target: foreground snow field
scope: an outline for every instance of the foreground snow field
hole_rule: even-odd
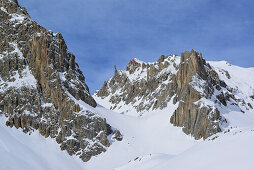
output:
[[[24,133],[20,130],[13,128],[6,127],[4,123],[5,118],[1,117],[0,150],[0,159],[1,169],[24,169],[28,170],[37,169],[64,169],[111,170],[115,168],[121,170],[132,169],[143,170],[152,169],[157,170],[172,169],[176,170],[193,169],[239,169],[250,170],[254,169],[253,155],[254,149],[252,146],[254,142],[254,116],[250,114],[239,115],[243,113],[232,112],[232,122],[239,124],[238,128],[235,124],[229,132],[219,134],[215,140],[202,140],[196,141],[183,133],[180,128],[173,127],[168,122],[168,114],[164,111],[153,113],[147,117],[139,119],[111,112],[99,106],[96,110],[102,113],[101,115],[105,117],[116,127],[120,129],[124,136],[123,142],[114,142],[110,148],[104,153],[96,157],[91,159],[88,163],[84,163],[79,159],[75,157],[71,157],[64,151],[60,151],[58,144],[53,140],[49,138],[46,139],[35,132],[30,135]]]
[[[94,112],[107,119],[108,123],[119,130],[123,135],[123,141],[119,142],[111,139],[112,145],[108,148],[106,152],[92,158],[89,162],[85,163],[76,157],[71,157],[64,151],[60,151],[59,145],[53,139],[41,137],[37,131],[29,135],[23,133],[20,129],[10,128],[5,126],[5,119],[2,115],[0,118],[0,169],[16,170],[17,169],[35,170],[48,169],[70,169],[77,170],[81,169],[90,170],[151,170],[167,170],[165,169],[180,170],[192,169],[199,170],[203,169],[212,170],[227,170],[225,169],[236,170],[240,169],[247,170],[254,170],[254,164],[253,160],[254,152],[254,114],[252,110],[246,110],[244,114],[229,107],[223,112],[223,116],[227,119],[228,123],[225,127],[222,127],[223,132],[215,135],[206,140],[195,140],[190,136],[185,135],[181,129],[170,124],[169,119],[177,106],[170,103],[167,108],[145,113],[143,117],[130,116],[110,111],[102,106],[108,105],[103,100],[97,101],[100,105],[94,108],[77,100],[83,107]],[[254,94],[254,79],[250,77],[254,72],[254,68],[245,69],[235,66],[230,66],[224,62],[210,62],[217,70],[224,69],[228,71],[232,78],[229,80],[225,78],[226,83],[237,88],[239,97],[244,98],[248,95]],[[222,80],[224,75],[220,74]],[[241,76],[246,74],[250,76]],[[250,103],[254,103],[248,99]]]
[[[237,170],[241,169],[248,170],[253,170],[254,168],[253,155],[254,151],[254,147],[252,147],[254,140],[254,128],[242,132],[238,131],[234,133],[227,134],[221,137],[216,140],[209,142],[204,142],[191,148],[184,152],[176,156],[164,155],[165,154],[153,155],[149,155],[135,159],[126,165],[115,169],[116,170],[164,170],[168,169],[177,170],[184,170],[188,169],[192,170],[204,170],[202,169],[211,170]]]

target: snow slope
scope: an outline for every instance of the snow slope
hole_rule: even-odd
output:
[[[124,164],[136,157],[143,155],[155,153],[166,153],[172,155],[176,155],[184,151],[199,142],[181,132],[181,128],[173,127],[169,122],[170,112],[164,110],[151,113],[147,116],[139,119],[131,116],[124,115],[110,111],[101,106],[99,106],[95,109],[84,103],[83,102],[83,107],[94,112],[107,119],[107,122],[116,128],[120,130],[123,135],[123,141],[120,142],[116,141],[112,142],[112,145],[108,148],[106,152],[92,158],[89,162],[85,163],[75,157],[71,157],[64,151],[60,151],[59,146],[55,141],[48,138],[47,139],[39,135],[39,133],[35,132],[30,135],[24,133],[20,130],[13,128],[6,127],[4,122],[5,118],[1,117],[1,126],[0,139],[1,143],[0,148],[0,162],[6,169],[20,169],[17,167],[22,167],[22,169],[72,169],[101,170],[111,170]],[[15,164],[9,164],[7,160],[12,159],[17,160]],[[172,109],[176,106],[171,105]],[[40,168],[35,168],[37,166]]]
[[[100,169],[111,170],[116,167],[118,167],[125,164],[131,160],[141,155],[144,155],[156,153],[166,153],[170,155],[176,155],[181,153],[187,149],[200,142],[195,140],[189,136],[185,135],[180,128],[175,127],[169,123],[170,114],[171,113],[167,111],[176,107],[171,103],[167,109],[155,111],[150,113],[143,117],[138,118],[130,116],[123,114],[116,113],[109,110],[105,113],[106,109],[100,106],[96,109],[101,116],[106,118],[108,123],[120,130],[123,135],[123,141],[119,142],[115,142],[108,148],[107,152],[103,153],[96,157],[93,157],[86,165],[87,169],[91,169],[93,170]]]
[[[204,170],[202,169],[211,170],[237,170],[241,169],[246,170],[253,170],[254,168],[253,155],[254,151],[254,147],[252,147],[254,140],[254,128],[245,131],[240,133],[240,131],[236,134],[232,133],[224,135],[213,141],[203,142],[174,157],[167,155],[159,154],[161,155],[149,155],[132,161],[126,165],[114,170],[163,170],[169,169],[176,170],[187,170],[185,169],[194,170]]]
[[[112,144],[106,152],[94,157],[88,162],[84,163],[78,158],[69,156],[65,151],[60,151],[59,146],[55,141],[41,136],[36,132],[29,135],[13,128],[5,127],[5,117],[0,117],[0,169],[67,169],[104,170],[151,170],[163,170],[168,169],[177,170],[194,169],[198,170],[205,169],[211,170],[216,169],[222,170],[229,169],[239,169],[250,170],[254,169],[254,164],[253,160],[254,148],[252,146],[254,142],[254,114],[253,110],[245,110],[245,113],[229,108],[222,115],[229,121],[223,132],[212,136],[206,141],[201,140],[197,141],[183,133],[181,128],[172,126],[169,121],[170,117],[177,106],[170,101],[167,108],[148,112],[141,117],[131,116],[111,111],[102,106],[108,104],[101,99],[99,107],[93,108],[81,101],[75,100],[78,103],[85,109],[96,113],[102,117],[106,118],[108,123],[113,127],[119,129],[123,136],[123,140],[120,142],[111,140]],[[254,100],[250,97],[253,93],[254,84],[254,80],[249,76],[254,74],[254,68],[250,68],[246,69],[235,66],[231,66],[224,62],[209,62],[220,73],[219,76],[229,85],[236,88],[235,93],[239,98],[243,98],[254,106]],[[232,79],[226,79],[224,70],[228,71]],[[239,77],[239,75],[247,75],[248,75]]]
[[[43,137],[36,131],[30,135],[23,133],[20,129],[18,130],[15,128],[10,128],[5,125],[6,120],[4,116],[0,116],[0,169],[3,170],[48,170],[53,170],[57,169],[66,170],[74,169],[76,170],[83,169],[83,162],[79,159],[74,157],[70,157],[67,153],[60,150],[58,145],[55,140]]]
[[[249,97],[252,95],[254,95],[254,77],[253,79],[254,72],[254,68],[243,68],[238,66],[232,65],[225,61],[214,62],[210,61],[209,63],[215,70],[219,75],[219,78],[222,80],[232,88],[234,89],[234,95],[238,98],[244,99],[245,101],[250,103],[254,103],[252,99]],[[227,71],[228,72],[230,76],[229,80],[226,75]]]

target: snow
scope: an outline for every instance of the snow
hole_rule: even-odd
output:
[[[13,42],[10,42],[12,43],[8,43],[15,49],[10,53],[8,54],[17,54],[18,55],[20,59],[24,59],[23,54],[18,47],[17,43]]]
[[[68,73],[66,71],[64,72],[58,72],[60,80],[63,82],[67,82],[73,89],[76,89],[77,88],[75,84],[75,82],[76,84],[78,79],[76,75],[76,79],[67,79],[66,77]],[[81,83],[85,90],[84,92],[89,95],[91,94],[87,91],[87,90],[85,85],[81,82]],[[63,88],[65,88],[64,86]]]
[[[105,109],[100,106],[96,108],[97,112],[103,117],[105,117],[110,124],[120,130],[123,135],[123,142],[114,142],[107,151],[88,162],[87,169],[104,169],[108,170],[120,167],[119,170],[148,170],[146,169],[162,170],[171,168],[175,170],[182,169],[217,169],[239,169],[239,167],[253,169],[254,167],[252,159],[253,149],[248,149],[253,144],[254,136],[254,115],[251,111],[244,114],[238,111],[231,111],[224,115],[229,122],[229,126],[221,133],[215,135],[204,141],[202,140],[197,141],[183,133],[181,128],[173,127],[169,122],[169,118],[177,106],[170,103],[166,109],[146,113],[143,117],[135,117],[108,111],[108,113],[105,113]],[[212,141],[211,139],[217,136],[219,137]],[[139,157],[135,162],[134,159],[138,157]],[[229,128],[230,132],[226,133]],[[242,157],[245,161],[242,162]]]
[[[3,51],[1,55],[0,53],[0,59],[3,59],[7,57],[11,57],[15,56],[16,53],[19,58],[20,59],[24,59],[23,54],[18,47],[17,43],[16,42],[12,42],[8,44],[14,49],[14,50],[10,52],[6,51]]]
[[[26,16],[18,14],[10,14],[11,18],[10,21],[15,23],[15,25],[20,24],[25,20]]]
[[[142,61],[137,58],[134,58],[134,61],[141,64],[146,63]]]
[[[131,160],[128,164],[121,167],[122,168],[117,168],[113,170],[124,170],[129,169],[127,170],[134,169],[142,169],[146,170],[155,169],[155,168],[163,163],[169,159],[170,159],[175,156],[172,155],[162,154],[150,154],[142,157],[138,157],[133,160]]]
[[[222,61],[218,62],[210,61],[209,63],[215,70],[219,75],[219,78],[223,80],[232,87],[236,89],[238,89],[239,95],[243,96],[244,95],[249,95],[254,94],[254,78],[252,78],[252,75],[254,75],[254,68],[243,68],[238,66],[232,65],[226,62],[227,61]],[[231,78],[229,80],[226,76],[225,71],[229,71],[228,72]]]
[[[8,81],[4,81],[0,76],[0,92],[3,92],[9,89],[10,88],[14,88],[18,89],[22,87],[31,88],[29,89],[36,88],[37,86],[37,82],[35,78],[31,72],[27,64],[26,67],[23,69],[21,73],[17,71],[13,72],[13,74]],[[15,42],[10,42],[9,44],[13,49],[13,50],[9,52],[7,51],[3,51],[1,55],[0,53],[0,60],[3,60],[4,58],[11,57],[15,57],[17,56],[20,60],[25,59],[23,55],[23,54],[19,48],[17,43]]]
[[[135,71],[135,72],[131,74],[127,71],[125,71],[121,70],[120,73],[122,74],[126,74],[126,75],[129,79],[131,82],[140,80],[145,79],[147,79],[147,69],[145,69],[137,68],[139,69]]]
[[[44,108],[48,107],[52,107],[55,106],[51,103],[42,103],[42,107]],[[43,101],[42,100],[42,102],[43,102]]]
[[[99,106],[94,110],[102,117],[106,118],[108,123],[115,128],[119,130],[123,135],[123,141],[119,142],[115,142],[108,148],[106,152],[94,157],[87,163],[85,167],[92,170],[101,169],[110,170],[116,167],[120,166],[137,157],[141,155],[144,155],[152,153],[166,153],[174,155],[182,152],[188,148],[199,142],[190,137],[183,134],[181,128],[173,127],[169,122],[170,114],[169,109],[176,109],[171,103],[167,109],[159,111],[152,112],[143,117],[137,118],[135,117],[117,113],[107,110],[101,106]]]
[[[14,88],[18,89],[22,87],[31,88],[29,89],[36,88],[37,86],[37,82],[35,78],[30,71],[28,66],[26,66],[24,70],[23,70],[21,74],[16,71],[15,71],[13,76],[12,76],[9,78],[13,81],[2,81],[4,80],[0,79],[0,92],[3,92],[9,89],[10,88]]]
[[[31,72],[30,71],[28,66],[26,66],[26,67],[23,71],[21,75],[21,77],[17,72],[13,78],[15,78],[15,81],[13,82],[9,82],[8,84],[8,88],[11,87],[19,88],[23,86],[27,87],[28,88],[36,88],[37,82],[35,78]]]
[[[231,88],[232,88],[233,92],[232,92],[237,100],[242,111],[247,112],[252,111],[250,112],[254,112],[252,108],[248,106],[248,103],[252,105],[253,108],[254,104],[254,100],[250,97],[254,94],[254,78],[252,78],[252,75],[254,75],[254,68],[244,68],[230,64],[225,61],[221,61],[217,62],[213,61],[208,62],[212,67],[218,74],[220,79],[224,81]],[[230,77],[227,76],[227,72],[228,73]]]
[[[8,141],[13,141],[13,146],[22,149],[19,153],[25,152],[27,155],[23,158],[28,161],[21,162],[23,161],[21,154],[19,154],[12,159],[17,159],[17,164],[13,165],[9,165],[6,163],[0,161],[6,168],[15,169],[15,166],[24,166],[24,169],[34,168],[34,162],[42,169],[58,169],[58,165],[64,167],[63,169],[73,169],[69,166],[76,166],[74,169],[80,169],[82,168],[88,170],[99,170],[97,169],[109,170],[127,163],[128,161],[141,155],[146,155],[152,153],[166,153],[174,155],[180,153],[199,142],[190,137],[182,133],[181,128],[173,127],[169,122],[170,114],[167,110],[159,111],[147,114],[145,117],[139,118],[124,115],[108,110],[101,106],[94,108],[87,105],[83,105],[83,108],[96,113],[100,116],[107,119],[107,122],[113,127],[120,130],[123,135],[123,141],[114,141],[110,147],[108,147],[106,152],[92,158],[89,162],[80,164],[75,157],[68,156],[66,152],[61,152],[59,146],[51,139],[42,137],[36,132],[30,136],[13,128],[5,127],[4,121],[2,121],[1,128],[4,132],[11,132],[12,138],[5,137],[0,134],[0,138],[3,144],[0,147],[7,145],[7,148],[11,148],[12,144],[8,145]],[[16,153],[14,149],[9,152],[2,152],[0,156],[9,155],[10,157]],[[50,158],[44,155],[50,153]],[[175,106],[171,105],[172,109],[175,109]],[[53,164],[54,159],[58,160]],[[47,148],[41,151],[43,147]],[[41,165],[38,161],[42,162]],[[18,136],[22,134],[22,137]],[[65,164],[69,164],[66,167]]]
[[[5,127],[4,118],[1,116],[0,141],[0,162],[4,169],[15,169],[18,167],[23,167],[20,169],[32,169],[37,166],[35,169],[75,169],[96,170],[100,169],[107,170],[111,170],[117,167],[121,170],[144,170],[150,169],[161,170],[171,168],[175,170],[182,169],[200,169],[205,167],[207,169],[239,169],[239,166],[246,170],[254,168],[252,158],[254,151],[252,145],[254,141],[254,114],[249,113],[243,114],[240,112],[232,112],[226,115],[230,120],[232,127],[228,133],[220,133],[215,140],[197,141],[191,137],[184,134],[180,128],[172,126],[169,122],[171,111],[177,107],[171,103],[169,107],[163,110],[157,110],[139,118],[110,111],[101,106],[94,108],[87,106],[83,106],[87,109],[98,114],[102,117],[106,118],[108,123],[112,126],[120,130],[123,135],[123,141],[119,142],[114,141],[106,152],[92,158],[89,162],[85,163],[81,162],[77,157],[70,156],[65,152],[60,150],[59,145],[52,139],[42,137],[36,132],[29,135],[13,128]],[[15,159],[16,164],[10,164],[6,163],[8,159]],[[16,153],[25,153],[23,154],[14,154]]]
[[[3,7],[0,8],[3,12],[8,13],[6,9]]]
[[[24,115],[29,115],[33,117],[34,116],[36,116],[29,111],[25,110],[23,112]]]
[[[224,170],[228,169],[233,170],[237,170],[241,169],[248,170],[253,170],[254,168],[253,155],[254,151],[254,147],[252,147],[254,140],[254,131],[249,130],[244,132],[240,132],[236,134],[231,133],[224,136],[213,141],[205,142],[199,144],[176,156],[164,155],[158,155],[146,156],[140,160],[133,161],[126,165],[114,170],[162,170],[168,169],[179,170],[193,169],[198,170],[208,169],[206,170]]]
[[[20,74],[18,71],[13,72],[13,76],[11,76],[9,81],[4,81],[1,77],[0,80],[0,92],[4,92],[6,90],[10,88],[15,88],[17,89],[23,87],[32,88],[36,88],[37,84],[37,82],[35,78],[30,71],[28,66],[26,66],[22,71]],[[19,59],[24,59],[23,53],[21,51],[18,47],[18,44],[15,42],[10,42],[9,44],[13,49],[13,50],[9,52],[7,51],[3,51],[1,55],[0,53],[0,58],[1,60],[7,57],[14,57],[16,54]]]
[[[46,170],[44,169],[52,170],[57,169],[68,170],[72,169],[79,170],[83,170],[83,162],[79,159],[77,157],[73,157],[69,156],[67,152],[61,151],[59,146],[54,139],[46,138],[42,136],[36,131],[30,135],[23,133],[20,128],[19,130],[14,128],[10,128],[5,125],[6,118],[0,115],[0,159],[1,169],[15,170],[19,169],[26,170]]]
[[[150,154],[143,154],[136,157],[140,157],[134,161],[135,157],[129,162],[124,165],[114,169],[116,170],[145,170],[149,169],[154,170],[160,170],[171,169],[178,170],[193,169],[200,170],[204,169],[213,170],[226,170],[224,169],[236,170],[241,169],[250,170],[254,169],[253,155],[254,151],[254,147],[252,147],[254,140],[254,112],[250,110],[244,114],[239,111],[230,110],[228,107],[228,110],[224,112],[223,116],[228,120],[228,126],[220,133],[216,134],[212,136],[208,139],[204,141],[202,140],[198,141],[191,146],[186,149],[182,152],[178,154],[173,154],[168,151],[158,152],[154,152]],[[171,146],[164,145],[165,148],[169,148]],[[183,146],[180,143],[178,147]],[[211,139],[216,138],[215,141]],[[171,136],[172,134],[167,135]],[[161,144],[163,145],[163,141]]]
[[[203,87],[205,87],[206,82],[204,82],[206,81],[200,78],[199,79],[197,75],[194,75],[192,78],[192,82],[190,84],[195,90],[202,94],[204,93]]]
[[[8,11],[3,7],[0,8],[0,9],[11,17],[10,18],[9,20],[15,25],[13,25],[14,27],[19,24],[22,24],[25,19],[28,18],[28,17],[23,14],[14,13],[12,14],[8,13]]]
[[[142,66],[136,69],[134,73],[130,74],[129,71],[121,70],[120,69],[120,74],[124,74],[128,77],[131,82],[138,81],[144,79],[146,80],[147,78],[147,72],[148,72],[147,68],[144,68],[143,70]],[[159,72],[158,77],[163,74],[167,73],[176,74],[177,71],[175,67],[174,68],[174,63],[177,67],[180,63],[180,56],[172,55],[173,56],[168,56],[164,59],[163,64],[166,62],[170,63],[170,65],[166,68],[160,71],[160,74]],[[156,69],[159,69],[158,64],[158,62],[150,62],[146,63],[136,58],[134,58],[134,61],[142,65],[143,64],[147,64]]]
[[[62,82],[63,80],[63,82],[67,80],[65,76],[66,72],[62,73],[63,72],[59,72],[59,76],[61,80]]]
[[[174,64],[172,64],[170,65],[161,71],[158,75],[158,76],[162,75],[166,73],[176,74],[177,72],[176,68],[172,65]]]

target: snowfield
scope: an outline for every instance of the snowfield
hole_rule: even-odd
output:
[[[78,158],[73,156],[69,156],[65,151],[61,151],[59,146],[53,139],[41,137],[37,131],[30,135],[23,133],[20,129],[10,128],[5,126],[5,116],[0,116],[0,169],[17,170],[15,169],[34,170],[50,169],[95,170],[187,170],[216,170],[254,170],[254,163],[253,159],[254,155],[254,110],[245,110],[245,114],[232,108],[228,107],[222,114],[228,121],[227,126],[223,127],[223,132],[217,134],[205,140],[195,140],[190,136],[184,134],[181,128],[175,127],[171,125],[169,120],[177,105],[173,105],[172,100],[168,105],[168,107],[162,110],[150,111],[140,117],[117,113],[105,108],[108,104],[106,100],[98,100],[99,107],[93,108],[81,101],[74,101],[81,105],[86,109],[96,113],[100,116],[107,119],[107,122],[115,128],[119,129],[123,136],[123,140],[120,142],[111,140],[112,144],[106,152],[94,157],[88,162],[84,163]],[[225,62],[209,62],[216,70],[219,74],[220,78],[229,85],[235,88],[237,97],[243,98],[254,106],[254,100],[249,96],[254,95],[254,79],[250,77],[254,74],[254,68],[243,68],[229,65]],[[232,79],[227,79],[225,75],[225,69],[230,75]]]
[[[114,170],[167,170],[165,169],[174,170],[187,170],[185,169],[194,170],[204,170],[202,169],[211,170],[237,170],[241,169],[246,170],[253,170],[254,168],[253,155],[254,151],[254,147],[252,147],[254,140],[254,129],[241,132],[234,134],[227,134],[213,141],[203,142],[198,145],[194,146],[182,153],[176,156],[173,156],[161,154],[149,155],[133,160],[128,164]]]

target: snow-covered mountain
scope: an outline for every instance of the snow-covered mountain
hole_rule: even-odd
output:
[[[152,111],[166,108],[171,100],[178,109],[171,111],[170,123],[176,126],[183,127],[183,131],[187,134],[191,134],[196,139],[205,138],[222,131],[229,126],[228,121],[224,116],[231,111],[239,111],[243,113],[249,112],[253,112],[253,102],[254,84],[249,75],[253,74],[253,68],[245,69],[236,66],[232,66],[224,62],[206,62],[200,54],[194,50],[190,52],[186,51],[181,56],[172,55],[166,56],[161,56],[158,61],[151,63],[145,63],[136,59],[132,60],[127,66],[126,70],[115,71],[114,76],[104,83],[103,87],[93,95],[98,103],[114,111],[137,117],[141,117]]]
[[[23,169],[27,170],[44,169],[127,170],[159,170],[172,169],[176,170],[195,169],[199,170],[204,169],[239,169],[250,170],[254,169],[254,163],[252,157],[254,150],[254,93],[254,68],[243,68],[232,65],[224,61],[216,62],[206,61],[201,54],[194,50],[185,52],[180,56],[175,55],[161,56],[156,62],[148,63],[135,59],[131,60],[126,69],[120,71],[115,68],[115,75],[104,83],[103,87],[91,96],[83,74],[75,61],[75,57],[68,49],[61,34],[48,31],[32,20],[25,9],[20,7],[16,0],[0,0],[0,169]]]

